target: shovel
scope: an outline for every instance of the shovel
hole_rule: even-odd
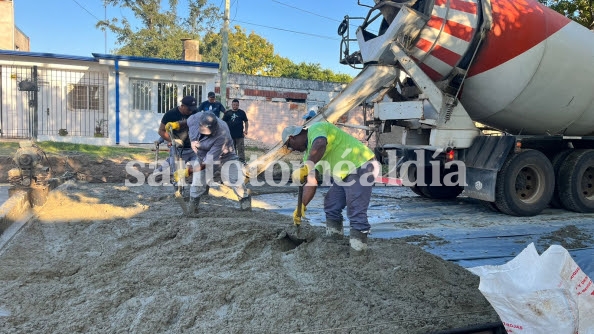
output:
[[[303,185],[300,185],[298,189],[298,198],[297,211],[296,215],[299,219],[300,218],[303,216],[302,207]],[[295,222],[295,225],[300,226],[300,222]]]
[[[174,151],[176,156],[176,160],[177,166],[176,171],[185,168],[184,163],[182,158],[183,142],[179,139],[175,139],[171,130],[168,131],[168,132],[173,145],[174,145]],[[189,212],[187,205],[183,197],[182,192],[183,188],[181,180],[177,183],[177,189],[174,196],[176,201],[178,202],[182,209],[183,213],[187,216]]]
[[[155,142],[155,152],[156,150],[155,157],[155,167],[156,169],[158,164],[159,148],[159,144],[158,142],[159,141]]]

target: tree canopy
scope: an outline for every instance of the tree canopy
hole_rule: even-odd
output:
[[[190,1],[187,10],[188,15],[184,17],[177,15],[178,0],[168,0],[169,8],[162,10],[160,0],[105,0],[107,5],[129,8],[141,24],[140,28],[133,27],[127,18],[114,18],[108,21],[101,21],[97,23],[97,27],[110,30],[117,36],[116,44],[122,46],[114,51],[118,54],[153,57],[171,59],[178,59],[182,56],[183,46],[180,39],[187,38],[198,39],[201,32],[214,29],[215,25],[220,19],[218,8],[207,4],[207,0],[198,0]]]
[[[244,29],[239,26],[235,26],[229,34],[229,55],[228,59],[229,65],[229,71],[234,72],[255,75],[268,75],[270,65],[274,57],[274,46],[264,38],[252,32],[247,36]],[[208,32],[201,41],[201,51],[204,61],[219,62],[222,55],[222,38],[220,34],[212,32]]]
[[[107,5],[129,8],[140,23],[140,27],[133,27],[127,18],[98,21],[97,28],[108,29],[116,35],[116,44],[120,46],[114,52],[121,55],[141,56],[171,59],[180,59],[183,51],[182,39],[200,39],[200,52],[204,61],[220,63],[222,52],[222,37],[217,31],[221,25],[222,17],[217,7],[209,4],[207,0],[190,0],[185,16],[178,15],[179,0],[169,0],[165,9],[162,8],[162,0],[105,0]],[[229,70],[233,72],[256,75],[343,82],[351,81],[351,76],[344,74],[336,74],[330,70],[322,68],[320,64],[308,63],[295,64],[289,59],[275,54],[273,45],[267,40],[253,32],[247,34],[243,28],[237,25],[229,33]]]
[[[565,16],[574,21],[590,29],[594,29],[594,10],[591,5],[593,5],[591,0],[538,0],[543,4]]]

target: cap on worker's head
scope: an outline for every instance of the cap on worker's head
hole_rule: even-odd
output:
[[[199,121],[199,132],[204,135],[210,135],[214,133],[218,128],[218,122],[217,118],[215,114],[211,112],[203,112]]]
[[[211,97],[215,97],[215,93],[213,92],[209,92],[207,96],[210,98]]]
[[[192,109],[196,108],[197,104],[197,103],[196,99],[192,96],[186,96],[181,100],[181,104],[182,104]]]
[[[300,126],[289,126],[285,128],[282,133],[282,140],[283,144],[286,144],[290,136],[295,136],[299,134],[304,129]]]
[[[316,117],[316,112],[314,110],[310,110],[307,114],[303,116],[303,119],[308,120],[314,117],[315,115]]]

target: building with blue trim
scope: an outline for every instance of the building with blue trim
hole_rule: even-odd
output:
[[[214,63],[92,53],[92,57],[85,57],[46,53],[0,50],[0,138],[35,138],[39,140],[46,140],[103,145],[149,143],[158,138],[157,129],[164,113],[178,105],[183,96],[192,95],[199,101],[205,100],[208,91],[214,91],[219,64]]]

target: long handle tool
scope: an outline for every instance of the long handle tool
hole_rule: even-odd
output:
[[[170,130],[168,130],[169,135],[173,145],[174,145],[174,149],[176,157],[176,171],[179,170],[186,168],[182,157],[183,146],[183,142],[176,138],[174,140],[173,132]],[[182,193],[183,189],[183,184],[185,180],[180,179],[177,183],[177,189],[174,196],[176,201],[178,202],[182,209],[183,213],[187,216],[189,212],[187,205],[185,201]]]
[[[303,185],[300,185],[298,189],[298,198],[297,211],[296,216],[299,218],[303,217],[302,206],[303,188]],[[295,225],[300,225],[300,222],[295,222],[294,221]]]

